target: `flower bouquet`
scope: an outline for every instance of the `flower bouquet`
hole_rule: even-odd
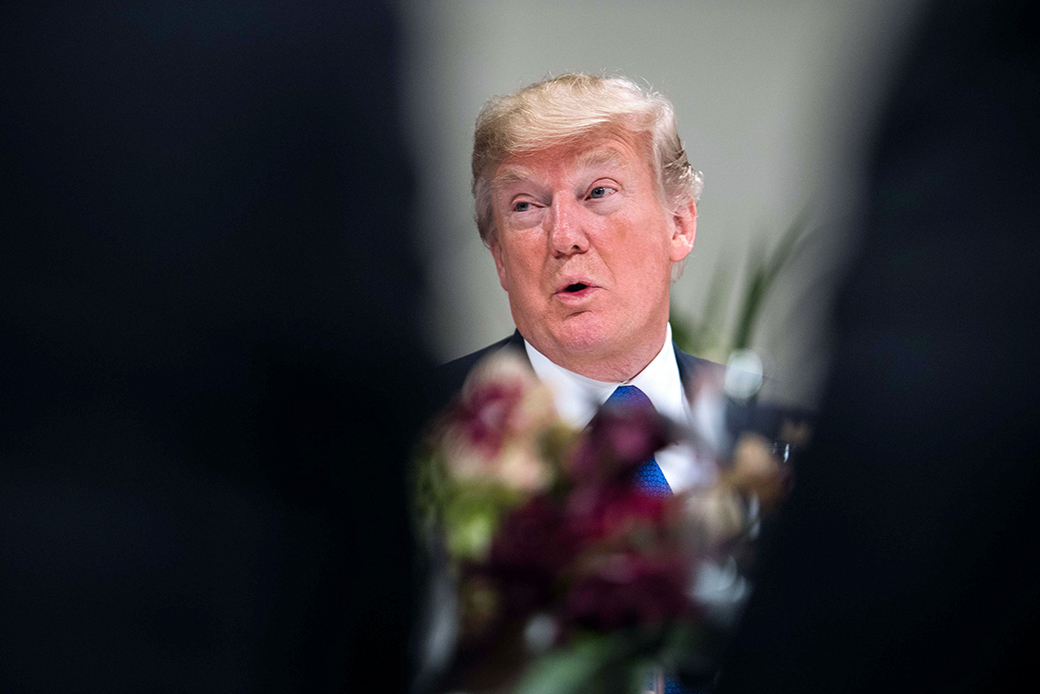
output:
[[[787,486],[781,464],[764,438],[743,437],[726,459],[720,459],[713,485],[676,495],[654,496],[633,482],[637,468],[670,442],[698,435],[662,418],[651,408],[603,409],[583,432],[569,429],[555,413],[550,393],[519,357],[501,351],[475,368],[456,401],[435,421],[419,455],[415,485],[419,525],[454,584],[454,660],[441,686],[449,691],[538,693],[663,691],[664,678],[680,676],[687,687],[711,683],[717,655],[748,590],[742,575],[759,510],[774,507]]]

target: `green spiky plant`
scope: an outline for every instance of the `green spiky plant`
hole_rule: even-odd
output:
[[[749,348],[752,344],[760,313],[767,297],[781,271],[794,256],[806,234],[808,213],[803,211],[784,233],[771,253],[766,253],[766,243],[761,240],[749,255],[742,299],[737,311],[735,324],[731,331],[726,331],[726,312],[731,291],[732,273],[726,262],[719,263],[714,273],[700,318],[694,321],[682,318],[673,306],[670,318],[674,340],[681,349],[696,356],[724,363],[733,351]]]

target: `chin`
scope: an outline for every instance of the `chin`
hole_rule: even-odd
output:
[[[565,350],[575,353],[593,353],[601,351],[615,343],[617,336],[617,330],[605,325],[600,321],[594,318],[582,320],[577,317],[572,317],[551,331],[557,343]]]

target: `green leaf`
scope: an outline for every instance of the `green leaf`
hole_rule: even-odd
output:
[[[750,344],[757,314],[765,289],[762,255],[760,250],[752,255],[749,262],[747,283],[744,294],[744,301],[738,315],[738,323],[730,346],[731,350],[746,349]]]
[[[700,646],[701,636],[699,625],[689,622],[678,622],[670,629],[658,654],[658,664],[669,670],[674,670],[679,663],[693,651]]]
[[[689,320],[681,316],[672,305],[670,312],[669,321],[671,325],[673,341],[680,349],[688,353],[695,354],[694,350],[695,340],[693,336],[694,329]]]
[[[524,499],[519,493],[496,484],[468,482],[456,485],[444,503],[443,514],[443,524],[448,548],[453,557],[480,560],[484,559],[504,514]]]
[[[670,316],[673,332],[673,339],[681,349],[696,356],[724,363],[733,350],[748,348],[752,345],[760,313],[776,279],[803,246],[802,242],[806,235],[810,210],[807,206],[799,214],[782,236],[771,253],[765,253],[765,243],[759,243],[749,253],[741,301],[737,309],[733,330],[727,335],[725,323],[732,285],[732,274],[729,269],[729,263],[723,260],[716,267],[701,316],[695,321],[686,321],[674,309]]]
[[[450,491],[448,481],[445,474],[443,457],[435,447],[427,443],[420,448],[415,455],[411,469],[411,486],[413,518],[417,534],[421,537],[428,537],[439,525],[444,507]]]
[[[805,234],[810,209],[805,208],[784,233],[771,254],[767,255],[760,245],[751,254],[749,259],[744,299],[738,314],[737,326],[731,344],[731,351],[750,348],[752,345],[760,311],[774,283],[780,272],[794,256],[800,242]]]
[[[717,265],[710,284],[703,310],[698,320],[689,321],[681,317],[677,311],[672,310],[670,316],[673,334],[673,341],[683,350],[698,357],[724,361],[726,355],[717,353],[724,341],[724,327],[731,286],[731,273],[727,264],[724,260]]]
[[[627,678],[628,684],[625,692],[642,694],[646,689],[646,684],[650,677],[658,672],[659,668],[652,660],[645,659],[639,659],[633,663],[629,669]]]
[[[615,640],[606,636],[586,636],[579,639],[577,643],[568,649],[552,653],[539,659],[528,668],[516,690],[516,694],[576,694],[587,692],[598,674],[611,660],[615,654]]]

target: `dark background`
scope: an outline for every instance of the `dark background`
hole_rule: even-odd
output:
[[[857,257],[836,302],[834,364],[812,448],[798,468],[794,487],[719,684],[719,692],[984,692],[1028,690],[1034,677],[1040,608],[1040,554],[1036,549],[1040,404],[1040,370],[1035,335],[1040,306],[1040,118],[1040,5],[1034,2],[957,0],[933,3],[889,97],[869,165],[868,188]]]
[[[382,2],[4,3],[0,9],[0,609],[0,690],[7,692],[399,691],[405,685],[407,632],[413,609],[404,463],[421,408],[425,360],[416,335],[416,304],[422,286],[409,231],[414,182],[397,127],[397,20]]]

